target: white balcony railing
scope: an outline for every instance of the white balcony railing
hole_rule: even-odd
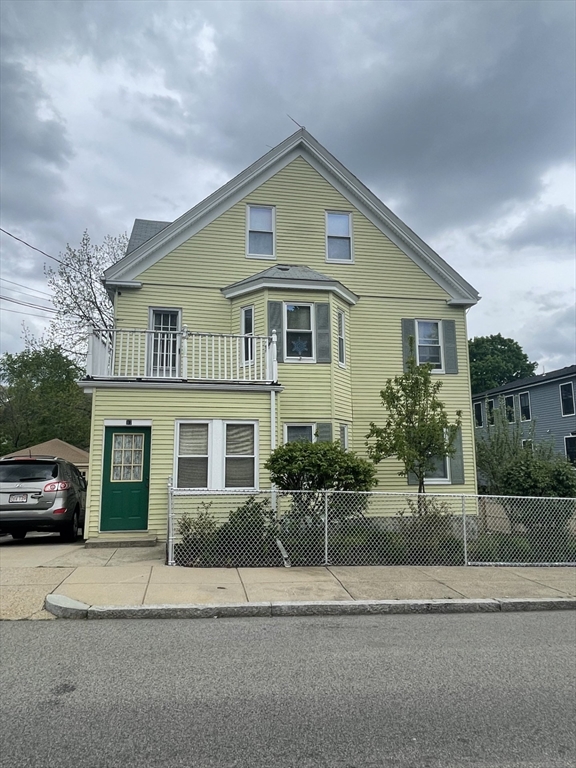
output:
[[[276,341],[275,332],[271,337],[189,332],[185,329],[178,332],[118,329],[95,329],[89,338],[89,346],[87,364],[87,376],[93,378],[126,379],[145,379],[244,382],[277,382]]]

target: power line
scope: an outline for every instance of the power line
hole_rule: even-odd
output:
[[[0,299],[21,305],[37,309],[41,309],[49,312],[56,313],[58,310],[40,305],[22,301],[8,297],[0,295]]]
[[[16,240],[22,243],[31,249],[36,251],[50,259],[51,259],[62,265],[64,265],[62,261],[50,255],[38,248],[37,248],[24,240],[16,236],[4,229],[0,227],[0,231],[6,234]]]
[[[21,287],[36,293],[42,294],[50,298],[53,298],[53,295],[37,289],[12,281],[2,277],[0,277],[0,281]]]
[[[24,315],[28,317],[35,317],[43,319],[49,319],[47,316],[43,315],[37,315],[32,313],[0,307],[0,312],[7,312],[19,314]]]

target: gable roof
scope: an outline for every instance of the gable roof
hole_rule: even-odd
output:
[[[203,228],[298,157],[302,157],[441,287],[450,295],[449,305],[472,306],[480,299],[477,291],[467,282],[389,209],[361,182],[303,128],[297,131],[204,200],[141,244],[105,272],[104,281],[109,288],[121,285],[127,287],[139,287],[137,276]]]
[[[89,462],[89,453],[66,442],[56,438],[27,448],[12,452],[1,458],[35,455],[60,457],[76,465],[87,465]]]
[[[139,247],[170,224],[171,222],[136,219],[133,226],[126,252],[126,256]]]
[[[576,365],[572,365],[546,373],[521,379],[515,380],[499,387],[491,389],[481,393],[475,394],[471,397],[475,400],[482,399],[489,396],[507,392],[511,390],[522,389],[538,385],[559,379],[576,376]]]
[[[260,288],[288,287],[303,290],[329,290],[339,295],[350,304],[356,304],[359,297],[337,280],[316,271],[306,266],[276,264],[269,268],[221,289],[223,295],[227,298],[231,298],[245,294]]]

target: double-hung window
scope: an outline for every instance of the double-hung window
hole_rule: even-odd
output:
[[[326,214],[326,255],[327,261],[342,262],[352,262],[352,256],[351,213],[332,212],[328,211]]]
[[[243,363],[248,364],[254,362],[254,339],[252,338],[254,334],[254,306],[242,307],[241,326],[241,332],[244,337],[243,344]]]
[[[522,421],[530,421],[531,419],[530,397],[529,392],[524,392],[519,395],[520,411],[520,417]]]
[[[514,396],[513,395],[509,396],[506,396],[504,400],[505,412],[508,423],[513,423],[515,420],[515,407]]]
[[[419,365],[427,363],[432,364],[432,369],[438,372],[443,372],[444,368],[442,352],[442,325],[440,321],[424,320],[416,320],[417,340],[417,362]]]
[[[426,482],[428,483],[435,484],[450,483],[450,463],[447,456],[443,457],[437,457],[434,461],[434,468],[426,473]]]
[[[274,234],[275,226],[275,208],[268,206],[261,206],[249,205],[247,211],[247,255],[252,257],[267,258],[274,258],[275,252]]]
[[[285,317],[285,356],[286,360],[314,361],[314,304],[296,304],[284,303]]]
[[[308,442],[316,442],[316,424],[287,424],[285,427],[285,442],[288,443],[301,441]]]
[[[475,426],[479,428],[483,427],[483,420],[482,403],[478,402],[474,404],[474,414]]]
[[[561,408],[562,416],[569,416],[575,414],[575,409],[574,390],[572,382],[568,382],[560,385],[560,390]]]
[[[494,411],[494,401],[495,400],[491,399],[486,401],[487,418],[487,422],[489,426],[493,426],[495,422]]]
[[[238,422],[216,419],[203,422],[179,422],[177,426],[177,441],[176,474],[178,488],[217,490],[228,488],[255,488],[257,480],[257,439],[256,424],[252,422]]]
[[[341,366],[344,367],[346,362],[345,349],[345,313],[339,309],[337,313],[338,333],[338,361]]]

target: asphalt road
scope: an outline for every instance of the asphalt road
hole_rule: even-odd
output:
[[[4,768],[117,768],[233,767],[238,768],[380,768],[384,766],[442,768],[474,766],[572,768],[576,765],[575,676],[576,614],[560,613],[312,618],[65,622],[3,622],[0,626],[0,765]]]

